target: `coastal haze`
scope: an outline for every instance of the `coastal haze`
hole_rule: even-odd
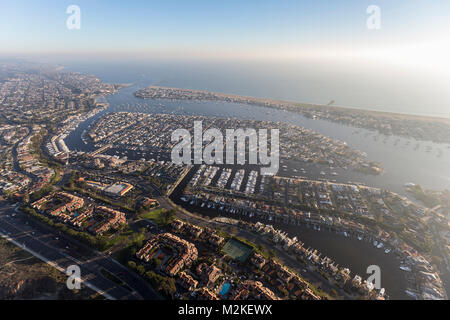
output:
[[[450,94],[447,88],[450,81],[449,69],[443,67],[438,75],[424,72],[415,68],[401,68],[369,60],[363,62],[347,61],[316,61],[298,61],[270,60],[258,62],[243,60],[231,61],[227,60],[203,61],[174,59],[169,61],[156,58],[138,61],[117,60],[109,61],[99,60],[95,57],[77,62],[78,57],[74,57],[74,61],[61,61],[62,65],[73,71],[97,74],[105,82],[137,83],[144,86],[151,84],[169,87],[184,88],[248,96],[326,105],[332,101],[338,106],[389,112],[450,118]]]
[[[0,76],[0,299],[38,299],[181,300],[447,300],[450,287],[450,63],[450,4],[446,1],[376,1],[264,1],[181,1],[147,2],[71,1],[0,2]],[[250,162],[251,155],[262,153],[261,144],[252,147],[244,136],[244,163],[174,163],[172,152],[178,142],[172,134],[181,128],[191,134],[195,123],[202,122],[204,135],[209,129],[224,133],[228,130],[276,129],[280,138],[279,169],[274,175],[261,175],[260,165]],[[48,269],[68,275],[67,286]],[[34,258],[42,261],[24,268],[19,262]],[[211,147],[213,140],[201,142],[200,152]]]
[[[63,2],[51,2],[55,10],[48,11],[38,2],[30,4],[21,2],[5,5],[8,9],[0,12],[0,26],[2,30],[15,30],[15,38],[4,32],[0,34],[3,46],[1,55],[7,57],[31,57],[45,62],[60,63],[78,71],[99,73],[105,81],[121,80],[134,83],[141,77],[148,77],[164,86],[186,88],[311,103],[326,104],[334,100],[334,105],[403,113],[449,117],[450,98],[447,86],[450,81],[450,66],[447,58],[450,54],[449,4],[444,1],[434,1],[426,4],[420,1],[401,1],[376,3],[380,11],[379,29],[369,29],[368,24],[373,14],[367,12],[373,2],[347,0],[334,3],[326,0],[313,2],[307,1],[285,1],[278,3],[247,1],[228,4],[212,4],[205,1],[195,1],[191,4],[168,1],[161,3],[152,2],[135,4],[123,11],[120,3],[79,1],[75,3]],[[64,13],[69,6],[74,4],[80,8],[80,30],[67,30],[65,23],[69,15]]]

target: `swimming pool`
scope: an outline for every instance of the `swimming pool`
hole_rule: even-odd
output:
[[[220,295],[224,295],[227,294],[230,288],[231,284],[227,282],[225,283],[224,283],[220,292]]]

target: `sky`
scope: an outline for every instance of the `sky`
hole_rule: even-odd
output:
[[[184,64],[194,62],[195,67],[186,67],[195,77],[203,79],[194,86],[194,80],[186,84],[198,89],[206,89],[213,78],[224,92],[245,94],[326,104],[332,98],[342,105],[393,111],[450,117],[450,4],[449,0],[182,0],[68,0],[0,0],[0,56],[59,63],[79,61],[119,64],[128,61],[133,63],[159,61]],[[70,15],[66,11],[71,4],[80,7],[81,29],[68,30],[66,23]],[[367,21],[373,15],[366,10],[374,4],[380,9],[380,28],[375,30],[367,28]],[[185,73],[175,78],[187,78]],[[267,82],[265,86],[259,83],[263,80]]]
[[[391,59],[402,59],[406,51],[416,51],[411,58],[428,54],[429,60],[441,54],[435,51],[449,50],[450,22],[450,0],[316,0],[312,1],[292,0],[158,0],[129,1],[105,0],[14,0],[0,0],[0,54],[93,54],[106,56],[125,55],[188,56],[206,58],[290,59],[315,57],[330,58],[337,56],[351,60],[356,56],[370,56],[375,59],[391,55]],[[81,30],[68,30],[65,23],[69,16],[65,11],[69,5],[77,5],[81,11]],[[381,11],[381,30],[369,30],[365,24],[369,16],[366,11],[370,5],[378,5]]]

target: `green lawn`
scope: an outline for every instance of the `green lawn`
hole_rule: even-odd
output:
[[[166,209],[160,208],[140,215],[140,218],[147,220],[151,220],[159,225],[163,224],[163,220],[162,215],[166,213],[167,211]]]

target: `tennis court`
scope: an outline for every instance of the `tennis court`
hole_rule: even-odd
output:
[[[246,244],[238,240],[233,238],[228,241],[223,247],[223,251],[233,259],[241,262],[245,262],[253,251],[253,248]]]

